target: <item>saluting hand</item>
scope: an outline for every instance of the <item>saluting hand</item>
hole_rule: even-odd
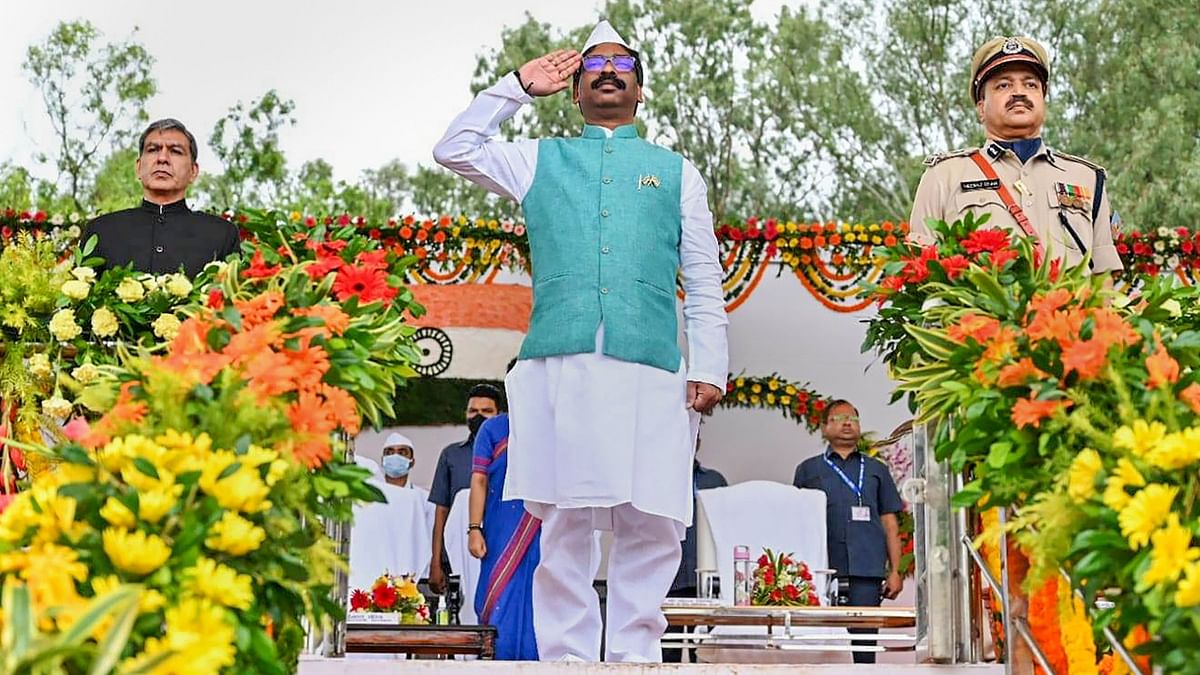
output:
[[[570,84],[572,75],[581,66],[581,57],[578,51],[564,49],[555,51],[524,64],[519,70],[520,79],[529,94],[533,96],[547,96],[566,89]]]

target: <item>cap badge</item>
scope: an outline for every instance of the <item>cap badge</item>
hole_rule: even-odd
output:
[[[1002,47],[1003,54],[1016,54],[1022,51],[1022,47],[1019,41],[1015,38],[1010,37],[1006,39]]]

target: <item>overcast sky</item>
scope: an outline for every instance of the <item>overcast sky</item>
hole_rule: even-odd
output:
[[[430,150],[454,115],[466,105],[477,52],[497,45],[502,27],[522,22],[525,11],[560,28],[596,20],[602,0],[297,0],[290,2],[258,0],[210,0],[166,3],[141,0],[0,0],[0,22],[6,36],[0,42],[0,87],[6,102],[0,109],[0,159],[32,167],[37,145],[53,142],[41,99],[20,68],[28,45],[43,40],[60,20],[88,19],[110,40],[124,39],[138,26],[136,37],[156,59],[153,71],[159,90],[147,109],[150,119],[177,117],[190,127],[204,146],[215,122],[239,99],[248,102],[273,87],[296,103],[296,125],[283,132],[283,148],[293,166],[320,156],[331,162],[339,179],[353,180],[362,171],[397,157],[407,164],[431,163]],[[755,0],[754,12],[763,19],[776,15],[781,5],[801,3],[789,0]],[[202,146],[199,157],[202,171],[213,155]],[[44,167],[36,173],[51,178],[54,171]]]

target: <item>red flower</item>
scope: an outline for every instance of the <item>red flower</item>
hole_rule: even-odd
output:
[[[949,279],[953,280],[960,276],[969,267],[970,261],[964,256],[960,254],[955,255],[941,260],[939,262]]]
[[[225,298],[222,289],[214,289],[208,293],[207,304],[208,307],[219,311],[223,309],[225,305]]]
[[[251,261],[251,265],[243,271],[243,277],[250,278],[267,278],[273,276],[281,271],[281,265],[270,266],[266,265],[261,249],[256,249]]]
[[[961,244],[966,252],[972,255],[976,255],[982,252],[989,252],[993,253],[1011,247],[1010,235],[1004,230],[989,228],[977,230],[962,240]]]
[[[348,214],[343,214],[338,217],[337,221],[338,225],[343,226],[351,224],[351,220]]]
[[[387,284],[387,273],[380,269],[362,266],[343,265],[338,272],[332,289],[339,301],[344,302],[357,295],[360,303],[369,303],[380,299],[389,303],[398,291]]]
[[[782,599],[782,593],[778,590],[773,590],[770,594],[770,598],[773,603],[779,603]]]
[[[735,228],[731,228],[729,232],[729,238],[734,241],[742,241],[745,237],[744,233],[739,229]]]
[[[386,269],[387,250],[377,250],[373,251],[359,253],[355,260],[359,264],[365,267],[375,269]]]
[[[784,592],[789,600],[796,600],[799,596],[799,592],[795,585],[789,584],[784,588]]]
[[[312,280],[321,279],[329,273],[340,269],[344,263],[338,256],[327,256],[318,258],[316,262],[306,268],[306,271]]]
[[[371,597],[364,591],[360,589],[355,589],[350,599],[351,609],[358,611],[370,609]]]
[[[760,567],[764,567],[769,565],[769,559],[767,555],[763,554],[757,561],[757,565]]]
[[[316,219],[312,216],[307,216],[304,221],[306,226],[310,227],[314,227],[316,224]]]
[[[763,580],[765,584],[769,586],[774,585],[775,581],[775,573],[773,569],[769,568],[765,570]]]
[[[1009,262],[1016,259],[1019,255],[1017,251],[1010,249],[1006,249],[991,254],[991,261],[994,269],[1001,269]]]
[[[372,590],[372,596],[375,606],[383,610],[386,610],[394,607],[398,600],[398,594],[395,588],[390,585],[381,585]]]

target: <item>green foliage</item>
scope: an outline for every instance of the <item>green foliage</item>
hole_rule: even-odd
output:
[[[224,167],[223,174],[203,174],[198,187],[206,195],[210,204],[221,209],[237,206],[258,207],[276,204],[285,193],[288,176],[285,156],[279,144],[279,130],[295,124],[295,119],[291,117],[295,104],[289,99],[284,99],[273,89],[247,105],[239,101],[215,124],[208,143]]]
[[[139,155],[138,150],[132,146],[119,149],[108,156],[100,166],[93,183],[90,201],[96,213],[104,213],[133,207],[140,203],[144,193],[143,188],[136,175],[135,165]]]
[[[464,425],[467,394],[472,387],[482,382],[491,384],[504,392],[504,381],[495,381],[449,378],[419,378],[407,380],[405,388],[397,397],[391,417],[381,422],[381,426],[415,426]]]
[[[150,71],[154,60],[142,45],[132,40],[99,44],[100,32],[89,21],[60,22],[43,43],[29,46],[23,68],[30,80],[39,90],[57,141],[52,162],[66,182],[66,193],[77,210],[84,210],[90,185],[101,159],[113,149],[126,146],[147,120],[145,104],[158,90]],[[38,202],[45,209],[46,202]]]

